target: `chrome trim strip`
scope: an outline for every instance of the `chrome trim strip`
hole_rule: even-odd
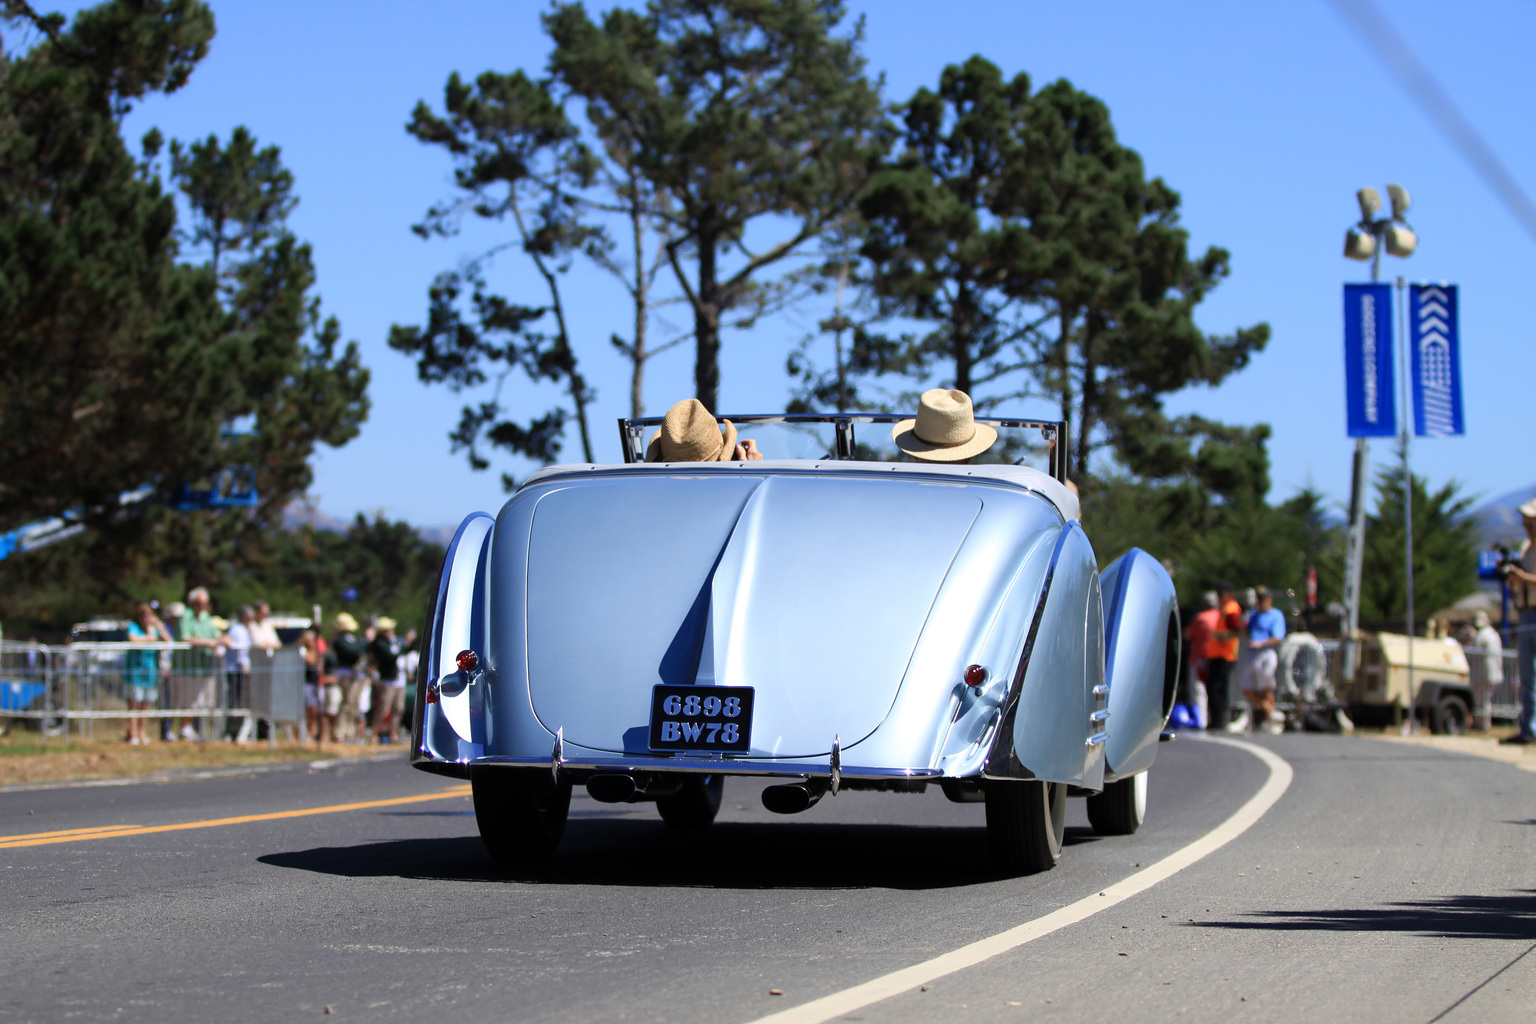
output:
[[[1097,723],[1105,721],[1110,717],[1110,710],[1106,708],[1093,712],[1090,716],[1090,721]]]
[[[1097,698],[1102,698],[1108,695],[1109,691],[1109,686],[1106,684],[1097,684],[1092,691],[1093,695]]]
[[[678,772],[749,776],[799,777],[829,777],[829,765],[824,763],[769,762],[728,759],[670,758],[642,757],[591,757],[567,758],[561,761],[561,769]],[[839,765],[839,778],[876,780],[898,778],[922,779],[943,777],[942,770],[925,768],[892,768]],[[488,755],[454,763],[473,766],[495,765],[550,767],[548,758],[504,755]],[[448,762],[425,762],[432,764],[444,764]]]
[[[552,783],[558,784],[561,766],[564,762],[563,749],[563,725],[556,730],[550,765]]]
[[[830,791],[834,796],[838,793],[841,782],[840,747],[840,735],[835,735],[829,756],[830,782]]]
[[[1109,737],[1109,733],[1105,731],[1089,736],[1086,742],[1086,746],[1094,746],[1106,742]]]

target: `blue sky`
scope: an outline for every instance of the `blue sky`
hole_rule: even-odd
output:
[[[1121,140],[1183,196],[1183,219],[1197,251],[1216,243],[1232,252],[1232,276],[1201,306],[1196,319],[1209,332],[1267,320],[1274,330],[1268,351],[1218,389],[1195,389],[1170,398],[1169,410],[1272,426],[1272,500],[1310,483],[1341,503],[1346,498],[1352,444],[1344,435],[1340,284],[1368,278],[1368,268],[1340,256],[1344,230],[1357,218],[1354,190],[1399,181],[1412,192],[1420,251],[1408,261],[1388,260],[1384,274],[1459,283],[1468,436],[1415,443],[1414,467],[1435,485],[1454,478],[1487,498],[1536,481],[1530,395],[1536,368],[1529,285],[1536,245],[1331,7],[1321,0],[1264,3],[928,2],[853,3],[867,18],[866,55],[894,101],[936,81],[943,66],[977,53],[1039,85],[1063,77],[1108,103]],[[315,247],[321,295],[373,372],[373,413],[357,441],[319,455],[312,497],[331,516],[378,511],[428,527],[455,523],[467,512],[501,506],[500,470],[522,475],[532,468],[507,462],[475,474],[447,443],[464,397],[417,383],[413,365],[384,344],[391,323],[421,323],[430,280],[494,237],[478,230],[458,239],[422,241],[408,227],[452,189],[447,158],[408,137],[402,128],[418,98],[438,105],[449,72],[542,70],[548,48],[538,24],[541,3],[214,1],[219,37],[184,91],[143,103],[126,121],[129,138],[157,125],[169,137],[192,139],[247,125],[262,142],[280,145],[301,200],[291,226]],[[1536,91],[1528,86],[1529,45],[1536,36],[1536,3],[1391,3],[1384,11],[1528,192],[1536,190]],[[618,460],[616,417],[627,413],[627,366],[605,340],[629,322],[624,294],[594,271],[576,270],[569,285],[579,356],[599,395],[593,418],[599,460]],[[784,355],[823,312],[809,309],[724,338],[721,409],[728,412],[778,411],[787,400]],[[692,390],[691,352],[685,344],[656,359],[645,396],[653,415]],[[524,269],[504,260],[495,282],[512,294],[536,295]],[[550,399],[510,380],[505,396],[541,411]],[[1378,467],[1390,453],[1379,441],[1371,452]],[[1009,411],[1048,416],[1043,404]],[[667,315],[681,329],[688,321],[679,309]]]

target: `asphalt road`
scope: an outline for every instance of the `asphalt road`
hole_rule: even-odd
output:
[[[326,771],[134,786],[0,793],[0,1021],[192,1021],[353,1020],[749,1022],[921,962],[1091,897],[1208,834],[1263,787],[1271,770],[1248,750],[1187,738],[1161,748],[1151,779],[1148,822],[1136,837],[1096,839],[1074,800],[1062,864],[1039,877],[1005,879],[989,874],[981,805],[952,805],[939,794],[843,793],[794,818],[771,816],[758,804],[758,784],[730,779],[720,822],[702,837],[668,832],[649,805],[598,806],[579,792],[558,862],[537,870],[506,870],[483,854],[460,785],[387,762]],[[1257,739],[1293,767],[1292,786],[1254,826],[1207,857],[1113,907],[986,961],[837,1018],[885,1022],[1191,1020],[1525,1021],[1536,1004],[1536,774],[1492,762],[1376,740],[1294,735]],[[16,845],[39,833],[66,833],[67,842]],[[162,828],[234,817],[257,819],[189,828]],[[356,804],[372,805],[282,817],[271,815]]]

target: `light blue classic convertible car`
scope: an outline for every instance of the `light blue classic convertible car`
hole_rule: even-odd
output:
[[[645,433],[661,420],[620,420],[624,464],[555,466],[531,475],[495,517],[478,512],[465,518],[447,552],[417,679],[411,762],[419,769],[471,780],[479,831],[492,857],[516,862],[548,858],[561,839],[573,785],[604,802],[653,801],[669,826],[699,829],[715,819],[726,775],[772,778],[761,799],[772,812],[799,813],[843,789],[913,791],[932,784],[951,800],[984,802],[989,840],[999,872],[1048,870],[1060,856],[1066,798],[1083,795],[1096,832],[1129,835],[1144,819],[1147,779],[1175,693],[1181,632],[1172,580],[1154,557],[1134,549],[1101,571],[1055,454],[1066,423],[978,418],[1006,439],[983,463],[941,465],[904,461],[891,449],[891,415],[731,416],[765,453],[763,461],[643,462]]]

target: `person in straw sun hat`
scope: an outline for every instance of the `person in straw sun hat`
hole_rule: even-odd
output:
[[[724,429],[698,399],[686,399],[673,405],[666,414],[661,428],[653,434],[647,448],[645,462],[705,462],[743,460],[761,460],[764,456],[757,450],[755,441],[747,439],[738,444],[736,427],[728,420],[724,421]]]
[[[987,450],[997,439],[997,430],[986,424],[975,423],[972,400],[965,392],[953,389],[936,388],[923,393],[920,398],[917,417],[896,422],[892,430],[893,443],[902,451],[921,461],[951,463],[964,462]]]

